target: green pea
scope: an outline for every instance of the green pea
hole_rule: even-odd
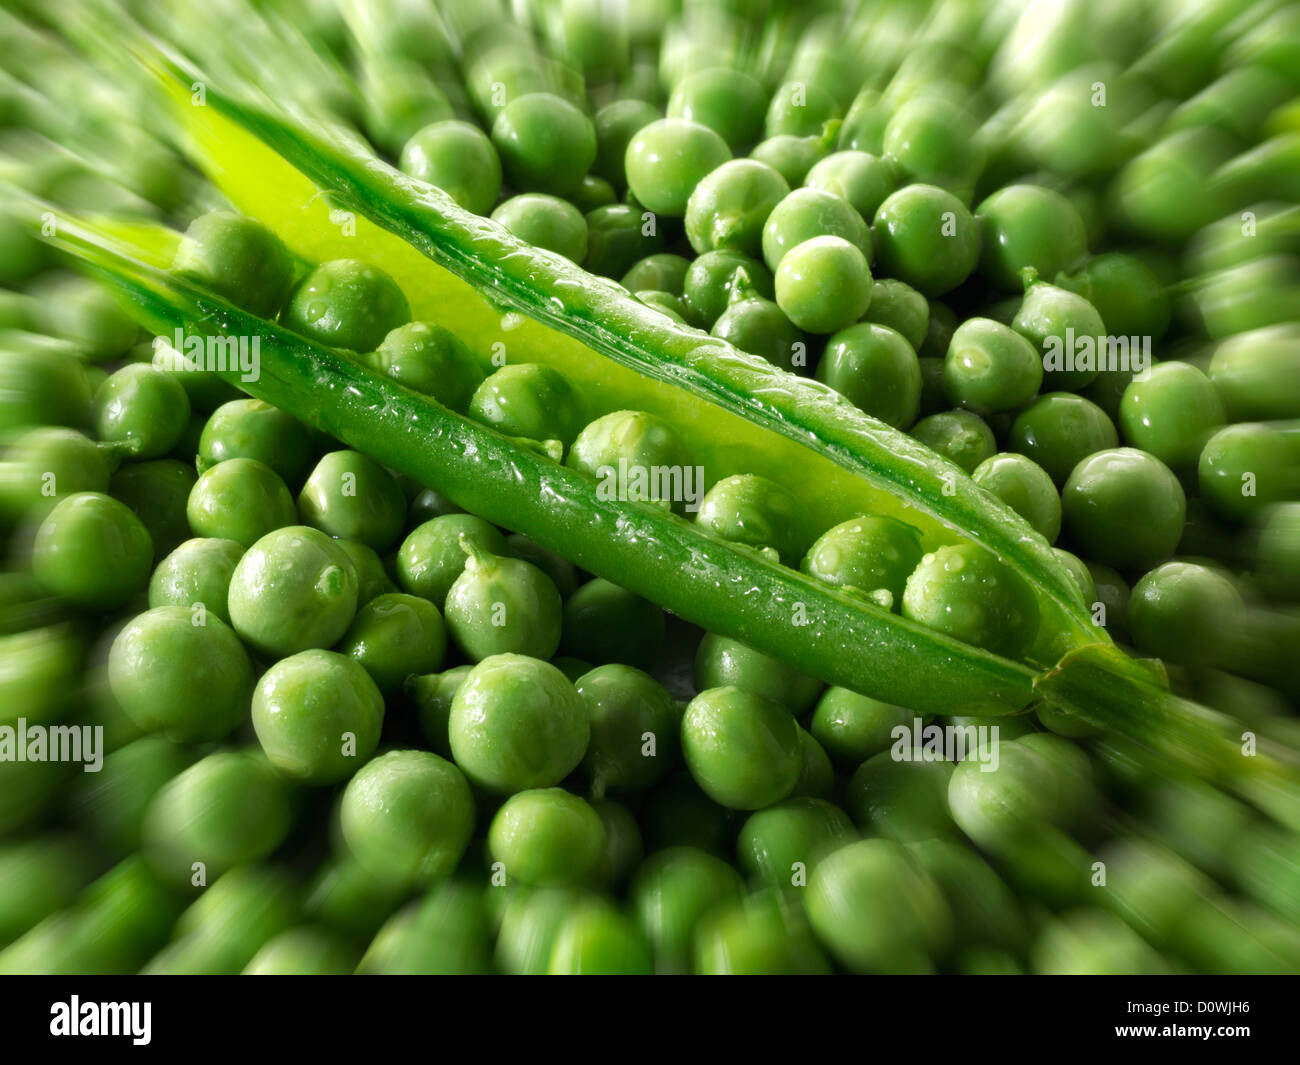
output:
[[[743,281],[752,286],[754,291],[767,299],[774,295],[774,283],[771,274],[760,261],[733,251],[711,251],[699,256],[690,266],[683,280],[683,298],[689,319],[700,328],[711,329],[729,305],[733,294]]]
[[[887,609],[896,609],[901,601],[904,585],[923,555],[918,533],[914,528],[892,518],[864,516],[844,522],[831,528],[814,543],[799,565],[803,571],[831,585],[855,590]]]
[[[511,894],[504,907],[495,948],[497,968],[506,973],[518,975],[545,975],[549,966],[552,948],[558,933],[581,900],[580,892],[568,887],[544,887]]]
[[[1090,257],[1073,272],[1056,274],[1055,283],[1083,297],[1097,309],[1109,334],[1126,337],[1149,337],[1152,343],[1158,342],[1168,330],[1171,316],[1170,302],[1160,278],[1145,262],[1135,256],[1116,251]],[[1041,276],[1053,276],[1043,270]]]
[[[1125,227],[1151,242],[1178,243],[1226,212],[1220,185],[1210,180],[1212,171],[1229,155],[1229,145],[1220,133],[1203,128],[1178,131],[1162,139],[1128,162],[1116,177],[1111,191],[1119,218]]]
[[[280,315],[281,323],[289,329],[323,345],[359,352],[373,351],[392,330],[410,321],[410,310],[405,295],[390,276],[378,268],[354,259],[339,259],[320,264],[298,284]]]
[[[960,323],[954,313],[944,304],[931,299],[927,301],[929,312],[928,323],[925,336],[916,350],[919,356],[924,359],[937,358],[941,360],[945,357],[956,329]]]
[[[750,158],[768,165],[779,173],[793,189],[799,187],[806,179],[813,166],[828,155],[830,147],[824,135],[797,136],[790,134],[778,134],[764,140],[751,151]]]
[[[292,824],[288,791],[267,762],[259,756],[232,751],[211,754],[181,772],[158,791],[147,807],[141,831],[143,852],[152,869],[166,882],[177,885],[193,882],[194,863],[201,863],[207,877],[217,877],[238,865],[254,862],[272,852],[286,837]]]
[[[83,427],[91,423],[91,392],[84,366],[71,352],[15,344],[11,338],[27,334],[10,334],[5,359],[0,360],[0,430],[8,431],[32,426],[53,425]]]
[[[155,557],[165,555],[189,537],[188,500],[197,481],[192,467],[175,459],[160,459],[147,462],[133,463],[119,468],[110,479],[109,492],[114,498],[127,505],[145,526],[154,545]]]
[[[627,665],[608,664],[591,670],[576,681],[576,688],[586,708],[590,727],[590,738],[583,764],[595,796],[600,797],[607,791],[642,791],[656,784],[678,763],[681,712],[670,694],[648,674]]]
[[[449,119],[435,122],[417,131],[401,150],[400,169],[405,173],[440,189],[462,208],[478,215],[486,215],[499,197],[502,179],[501,162],[494,145],[482,131],[470,123]]]
[[[453,411],[462,412],[467,408],[471,397],[484,379],[484,373],[470,350],[450,332],[431,322],[417,321],[400,326],[389,333],[366,360],[371,366],[409,388],[433,398]]]
[[[889,748],[894,742],[894,730],[901,726],[910,729],[917,714],[909,708],[888,704],[842,687],[829,687],[816,704],[810,724],[811,733],[837,764],[849,768],[855,768],[869,758]]]
[[[49,511],[37,530],[31,561],[32,574],[43,590],[89,610],[111,610],[125,605],[146,583],[154,549],[145,526],[124,504],[101,493],[83,492],[66,496]]]
[[[908,737],[894,739],[891,749],[874,755],[858,767],[844,792],[844,807],[865,834],[887,837],[905,843],[949,836],[952,831],[952,820],[948,808],[948,790],[953,767],[949,762],[914,757],[921,738],[913,735],[907,747]],[[915,760],[898,760],[910,756]]]
[[[289,485],[299,486],[312,466],[312,442],[306,427],[290,416],[262,401],[253,399],[237,399],[223,404],[215,409],[204,425],[198,448],[200,474],[216,464],[235,458],[253,459],[269,467]]]
[[[762,229],[762,253],[767,266],[775,272],[786,254],[796,247],[813,238],[829,236],[838,237],[855,246],[869,261],[872,251],[870,233],[860,214],[843,198],[815,188],[800,188],[791,192],[772,208]]]
[[[981,848],[996,854],[1016,845],[1022,833],[1035,830],[1055,816],[1059,787],[1057,776],[1050,762],[1041,754],[1015,741],[1000,743],[997,767],[989,771],[988,765],[969,760],[959,763],[952,773],[948,793],[948,802],[954,822]]]
[[[237,975],[264,944],[294,924],[298,905],[297,888],[282,870],[250,866],[230,869],[182,913],[174,928],[172,941],[147,962],[141,972],[150,975]]]
[[[1022,455],[1001,453],[984,460],[973,472],[972,477],[975,482],[994,494],[1021,516],[1051,544],[1060,532],[1061,519],[1060,497],[1050,476],[1036,463]]]
[[[922,295],[904,283],[890,279],[874,279],[872,286],[871,302],[862,320],[894,329],[904,337],[915,353],[925,343],[929,329],[930,310],[929,303]]]
[[[687,466],[685,449],[673,428],[657,416],[638,411],[617,411],[603,416],[588,424],[575,439],[565,464],[599,479],[607,498],[632,501],[669,502],[679,511],[686,496],[681,474]]]
[[[355,541],[338,539],[335,545],[345,553],[352,562],[356,570],[358,581],[358,608],[362,607],[380,595],[397,592],[397,586],[387,572],[383,561],[373,549]]]
[[[724,539],[756,548],[776,550],[783,562],[790,565],[803,555],[810,539],[802,505],[781,486],[757,475],[741,474],[721,479],[705,494],[696,516],[696,523]]]
[[[573,685],[554,665],[512,653],[490,657],[477,664],[454,695],[449,722],[450,745],[456,762],[477,785],[503,794],[558,784],[583,760],[591,733],[585,706]]]
[[[625,155],[627,184],[638,202],[654,213],[672,217],[682,217],[686,212],[689,196],[701,179],[731,158],[731,153],[724,139],[707,126],[681,118],[664,118],[640,128],[629,140]]]
[[[1203,372],[1188,363],[1168,362],[1154,366],[1133,378],[1125,390],[1120,404],[1119,419],[1126,441],[1176,469],[1189,467],[1196,462],[1207,439],[1225,420],[1224,406],[1212,382]]]
[[[403,592],[424,597],[437,605],[444,604],[451,587],[466,566],[467,556],[460,544],[461,536],[467,537],[481,548],[493,554],[508,554],[506,541],[497,529],[482,519],[468,514],[445,514],[421,524],[408,535],[399,548],[396,559],[396,578]]]
[[[1228,576],[1209,567],[1189,562],[1171,561],[1150,570],[1134,585],[1128,607],[1128,622],[1134,644],[1143,652],[1182,664],[1214,664],[1222,659],[1223,633],[1238,631],[1244,619],[1245,605],[1236,586]]]
[[[997,449],[995,437],[988,425],[976,414],[963,410],[952,410],[930,415],[920,420],[911,428],[911,435],[918,441],[957,465],[969,474],[982,462],[993,455]]]
[[[511,653],[549,660],[561,642],[562,604],[558,590],[548,576],[530,563],[514,558],[496,556],[484,550],[468,537],[464,537],[460,545],[469,557],[464,569],[449,589],[445,607],[447,626],[455,643],[467,657],[476,662],[494,655]]]
[[[452,502],[449,498],[431,489],[425,489],[417,494],[408,507],[408,525],[417,526],[435,518],[451,514],[464,514],[464,510]]]
[[[979,272],[990,283],[1008,292],[1020,292],[1023,286],[1021,270],[1032,267],[1042,278],[1054,278],[1058,272],[1074,269],[1088,254],[1083,220],[1072,203],[1058,192],[1034,185],[1017,184],[1006,186],[985,199],[976,210],[975,216],[981,228],[982,242]]]
[[[763,297],[744,279],[738,279],[732,289],[730,302],[711,328],[712,335],[728,342],[739,349],[759,356],[781,368],[795,373],[807,366],[807,342],[776,303]]]
[[[172,449],[190,419],[189,397],[174,377],[144,365],[128,364],[111,375],[94,394],[95,429],[100,440],[120,444],[124,452],[134,460],[159,458]]]
[[[773,211],[790,193],[789,185],[779,173],[764,163],[750,159],[735,159],[724,163],[703,178],[690,194],[684,218],[686,236],[697,254],[718,250],[731,250],[753,257],[760,253],[767,223]]]
[[[809,170],[805,179],[805,186],[838,196],[850,204],[862,218],[872,218],[887,196],[896,188],[896,176],[891,164],[865,151],[848,150],[832,153],[819,161]]]
[[[951,916],[942,895],[932,880],[915,865],[904,848],[891,840],[872,839],[849,843],[821,860],[812,871],[804,901],[809,920],[818,937],[843,965],[856,972],[923,973],[933,970],[932,955],[942,947],[949,935]]]
[[[617,663],[648,668],[665,639],[666,621],[663,609],[604,579],[596,578],[583,585],[572,594],[564,606],[560,649],[564,654],[599,664]]]
[[[455,765],[427,751],[398,750],[374,758],[352,776],[344,791],[340,808],[340,824],[343,838],[359,865],[382,882],[405,886],[429,884],[446,877],[456,868],[473,834],[475,815],[474,801],[465,777]]]
[[[1108,630],[1117,639],[1127,638],[1128,632],[1127,614],[1130,595],[1129,586],[1117,571],[1100,563],[1088,562],[1087,566],[1097,598],[1087,605],[1095,620]]]
[[[797,725],[789,710],[774,700],[733,686],[706,690],[689,702],[682,719],[681,734],[682,751],[689,771],[705,793],[720,804],[735,809],[760,809],[789,795],[799,778],[803,760]]]
[[[723,66],[704,68],[688,75],[676,84],[669,99],[667,117],[688,120],[710,128],[722,137],[733,152],[755,142],[762,130],[764,101],[762,88],[754,78],[742,71]]]
[[[1122,570],[1148,567],[1170,556],[1182,535],[1186,513],[1186,497],[1175,475],[1155,457],[1130,447],[1100,451],[1077,464],[1062,492],[1063,524],[1071,539],[1087,557]]]
[[[449,724],[452,702],[457,692],[474,667],[470,665],[461,665],[439,673],[407,677],[403,686],[405,692],[416,705],[421,732],[435,752],[445,757],[450,757]]]
[[[967,203],[982,164],[973,122],[965,111],[941,96],[922,96],[912,98],[898,108],[885,126],[882,144],[883,154],[907,181],[938,186],[954,193]]]
[[[1016,417],[1011,428],[1009,442],[1015,450],[1025,455],[1046,470],[1056,484],[1063,485],[1075,467],[1089,456],[1117,446],[1118,435],[1114,425],[1104,411],[1094,403],[1080,396],[1062,392],[1044,393]]]
[[[337,647],[340,653],[351,658],[361,665],[385,696],[397,693],[408,676],[433,672],[441,668],[446,648],[446,628],[442,617],[432,603],[420,597],[393,592],[377,595],[362,605]]]
[[[921,369],[915,351],[904,337],[893,328],[871,322],[861,322],[842,329],[828,338],[817,372],[817,379],[835,389],[866,413],[896,428],[907,428],[915,419],[919,408],[921,389]]]
[[[332,647],[348,628],[355,614],[358,595],[357,574],[348,555],[320,531],[302,526],[288,526],[267,534],[250,546],[234,569],[227,597],[233,627],[240,637],[262,656],[282,657],[312,648]]]
[[[942,547],[924,557],[908,581],[902,600],[902,615],[961,641],[1009,657],[1019,657],[1031,647],[1039,625],[1039,609],[1032,590],[1017,573],[979,545],[970,543]]]
[[[591,884],[607,890],[621,888],[644,857],[644,847],[637,821],[625,806],[610,799],[594,800],[590,803],[605,827],[605,842],[600,856],[590,875]]]
[[[507,799],[494,816],[488,834],[488,848],[494,862],[500,864],[509,880],[536,886],[560,886],[582,882],[600,860],[606,831],[600,817],[587,802],[557,787],[548,787],[520,791]]]
[[[693,937],[702,919],[715,907],[742,899],[743,886],[737,872],[725,862],[696,848],[683,846],[670,848],[650,857],[635,874],[629,893],[630,904],[640,926],[653,946],[656,971],[660,973],[683,973],[689,970]]]
[[[802,755],[802,764],[799,776],[790,794],[790,798],[803,797],[826,799],[830,797],[836,786],[835,771],[829,756],[818,741],[805,728],[799,727],[799,737]]]
[[[78,891],[89,878],[90,871],[74,840],[47,838],[30,842],[11,844],[0,849],[0,942],[8,943],[35,926],[51,914],[69,905]]]
[[[689,325],[688,314],[683,301],[678,297],[666,292],[659,292],[648,290],[643,290],[633,293],[635,299],[652,309],[664,315],[679,325]]]
[[[146,731],[159,732],[180,742],[216,740],[233,730],[245,717],[252,688],[252,669],[247,654],[232,630],[214,615],[199,621],[188,607],[162,606],[138,615],[119,632],[113,642],[108,661],[108,680],[114,698],[128,717]],[[194,701],[191,692],[203,692],[201,701]]]
[[[298,499],[298,511],[305,523],[335,537],[356,541],[379,551],[391,546],[401,533],[406,511],[405,499],[394,477],[385,469],[367,456],[355,451],[334,451],[323,456],[308,478]]]
[[[767,110],[764,128],[767,137],[786,135],[801,137],[820,133],[825,123],[839,116],[840,108],[835,98],[818,85],[801,82],[786,82],[774,92]]]
[[[54,426],[29,429],[10,444],[0,465],[0,508],[15,516],[52,498],[59,498],[79,492],[104,492],[108,489],[112,456],[109,448],[99,445],[78,431]]]
[[[411,903],[395,914],[380,928],[357,966],[358,974],[407,975],[485,975],[491,972],[491,918],[482,890],[478,885],[461,880],[450,880],[438,884],[421,900]]]
[[[114,294],[98,282],[78,276],[60,277],[54,284],[33,286],[34,292],[44,300],[48,309],[46,331],[71,343],[88,362],[99,362],[125,356],[139,335],[139,327]]]
[[[834,333],[862,317],[871,302],[871,268],[859,247],[839,237],[815,237],[786,251],[776,272],[776,303],[799,328],[811,333]]]
[[[886,198],[877,211],[873,223],[879,274],[902,281],[929,297],[939,296],[953,289],[968,277],[974,269],[979,256],[979,234],[977,225],[963,202],[947,190],[927,184],[914,184],[903,187]]]
[[[243,970],[242,975],[296,976],[309,975],[351,975],[356,963],[353,949],[340,938],[327,930],[308,927],[299,927],[283,932],[267,941]]]
[[[173,271],[184,277],[193,279],[235,305],[259,317],[274,317],[286,298],[292,281],[293,261],[290,252],[273,232],[261,223],[234,212],[210,211],[195,218],[184,233],[172,265]]]
[[[1282,503],[1270,509],[1262,521],[1255,556],[1255,569],[1262,583],[1272,595],[1285,599],[1300,599],[1300,503]]]
[[[558,440],[567,447],[577,435],[585,422],[582,399],[572,383],[560,372],[540,364],[513,364],[501,368],[486,379],[474,392],[468,408],[469,416],[505,434],[539,441]]]
[[[893,109],[882,100],[879,90],[864,87],[852,100],[839,132],[838,145],[841,150],[859,150],[879,156],[883,150],[884,131]]]
[[[1105,326],[1096,309],[1081,296],[1054,285],[1038,282],[1030,285],[1020,306],[1011,323],[1013,329],[1037,348],[1043,358],[1044,382],[1050,389],[1077,390],[1092,382],[1102,367],[1102,357],[1107,348]],[[1083,341],[1090,342],[1096,354],[1089,365],[1087,345]]]
[[[827,854],[856,837],[856,831],[844,812],[829,802],[815,798],[790,798],[751,815],[741,828],[737,844],[738,862],[751,878],[776,887],[805,886],[808,872]]]
[[[679,297],[683,294],[685,277],[692,262],[681,255],[670,253],[656,253],[637,261],[623,276],[620,283],[632,293],[647,290],[665,292]]]
[[[1300,403],[1291,384],[1300,372],[1300,327],[1290,323],[1252,331],[1229,338],[1218,345],[1210,361],[1208,373],[1224,402],[1231,421],[1300,418]]]
[[[74,787],[71,806],[77,818],[113,858],[122,858],[139,850],[142,824],[149,802],[162,787],[191,764],[192,756],[186,749],[162,736],[153,735],[137,739],[107,754],[99,773],[89,774]]]
[[[524,242],[554,253],[577,263],[583,263],[587,253],[587,223],[581,211],[572,204],[555,196],[539,193],[527,193],[506,200],[493,211],[491,217],[505,227],[510,233]]]
[[[754,975],[794,974],[828,975],[832,968],[818,948],[805,922],[770,894],[760,892],[740,902],[724,904],[705,916],[695,933],[694,971],[702,975]]]
[[[372,755],[378,743],[384,710],[383,698],[371,677],[354,659],[330,651],[307,650],[279,661],[260,678],[252,700],[252,723],[260,743],[271,764],[290,777],[311,784],[330,784],[346,778]]]
[[[987,318],[972,318],[962,323],[953,333],[944,363],[944,386],[949,400],[979,414],[1016,410],[1036,396],[1044,378],[1043,359],[1028,340],[1007,326]]]
[[[576,191],[596,158],[597,146],[596,132],[591,120],[569,101],[548,93],[530,93],[511,100],[496,117],[492,130],[492,138],[511,181],[518,188],[564,196]]]
[[[570,202],[583,216],[599,208],[613,205],[618,202],[618,197],[612,184],[604,178],[588,173],[577,190],[570,195]]]
[[[593,170],[617,187],[626,186],[625,159],[629,142],[640,130],[662,118],[663,114],[651,104],[639,99],[620,99],[607,104],[597,111],[594,119],[598,148]]]
[[[567,917],[557,932],[547,970],[549,975],[650,975],[653,971],[653,959],[651,947],[644,934],[633,921],[606,901],[589,901],[581,905]]]

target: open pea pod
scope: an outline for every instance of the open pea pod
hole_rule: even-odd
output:
[[[1008,713],[1033,701],[1033,669],[948,638],[712,534],[656,505],[606,499],[596,480],[510,438],[470,420],[364,366],[345,353],[320,346],[205,293],[166,271],[179,235],[164,228],[102,221],[91,224],[55,213],[54,240],[123,292],[143,325],[166,338],[229,338],[257,352],[254,372],[242,375],[235,359],[222,374],[250,394],[280,408],[445,495],[461,507],[514,530],[698,624],[784,658],[819,677],[928,712]]]
[[[680,326],[632,298],[624,288],[514,238],[496,223],[462,210],[443,193],[388,166],[356,135],[305,117],[286,118],[270,102],[240,103],[167,60],[144,57],[173,106],[185,151],[240,211],[273,229],[305,261],[358,258],[386,270],[406,293],[414,318],[433,320],[457,335],[486,361],[548,364],[578,384],[593,416],[625,408],[656,413],[673,425],[710,483],[735,473],[755,473],[781,484],[801,501],[812,524],[822,529],[864,514],[892,515],[919,529],[926,550],[972,538],[996,553],[1036,590],[1044,622],[1031,661],[1049,666],[1070,648],[1110,639],[1094,625],[1068,573],[1046,543],[1017,514],[952,465],[906,435],[866,415],[825,385],[789,374],[696,329]]]

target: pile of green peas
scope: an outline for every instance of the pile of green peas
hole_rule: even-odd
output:
[[[1084,748],[1048,713],[1003,719],[998,766],[896,758],[894,733],[918,715],[810,677],[735,640],[695,631],[638,597],[404,479],[211,375],[158,370],[132,319],[99,286],[49,270],[41,252],[17,239],[6,256],[0,514],[15,566],[5,573],[2,685],[30,720],[100,722],[110,737],[102,775],[89,786],[36,764],[0,763],[0,971],[295,972],[1148,972],[1276,963],[1227,937],[1190,946],[1170,930],[1186,911],[1251,931],[1295,969],[1294,840],[1230,798],[1181,780],[1153,791],[1117,741]],[[533,246],[617,281],[646,306],[827,387],[952,461],[1058,548],[1096,622],[1139,653],[1164,659],[1178,688],[1292,738],[1300,567],[1300,362],[1293,312],[1294,207],[1258,209],[1259,256],[1238,224],[1239,209],[1296,196],[1245,149],[1274,144],[1265,118],[1295,92],[1260,32],[1236,41],[1232,70],[1175,77],[1154,58],[1114,77],[1117,115],[1082,109],[1083,71],[1009,60],[956,22],[864,79],[845,40],[815,23],[764,69],[744,69],[744,20],[713,12],[709,49],[689,19],[668,32],[606,25],[579,3],[559,26],[468,38],[459,79],[407,59],[362,108],[367,133],[403,170]],[[174,269],[243,308],[336,349],[504,435],[541,443],[577,471],[691,462],[671,425],[641,410],[595,414],[565,375],[539,364],[488,365],[437,322],[417,321],[392,278],[356,259],[300,268],[272,233],[235,213],[214,210],[191,221]],[[689,521],[875,604],[990,652],[1024,658],[1039,627],[1035,598],[1015,573],[973,542],[925,552],[908,524],[876,514],[813,530],[781,486],[745,473],[714,482]],[[1047,358],[1068,336],[1147,338],[1159,357],[1142,372],[1063,368]],[[1093,843],[1136,881],[1158,877],[1168,892],[1095,905],[1060,882],[1060,869],[1087,868]],[[1104,843],[1100,792],[1133,793],[1159,844]],[[1251,900],[1222,910],[1182,857]]]

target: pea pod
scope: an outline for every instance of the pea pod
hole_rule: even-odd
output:
[[[489,221],[461,210],[440,191],[407,177],[375,158],[363,141],[333,125],[285,120],[266,108],[243,105],[207,84],[205,106],[191,105],[192,75],[154,57],[144,57],[168,96],[194,161],[241,211],[269,226],[296,254],[312,262],[358,257],[388,272],[407,293],[414,318],[435,319],[487,362],[535,362],[559,369],[581,387],[594,415],[627,408],[656,414],[671,423],[711,483],[736,473],[756,473],[788,488],[822,529],[865,513],[895,516],[919,528],[926,550],[970,538],[990,548],[1037,590],[1047,621],[1033,659],[1051,665],[1067,649],[1109,639],[1092,623],[1067,573],[1044,542],[1018,516],[928,449],[860,411],[828,387],[792,375],[650,310],[612,282],[591,276],[567,261],[525,245]]]
[[[399,472],[431,486],[468,511],[520,531],[591,572],[613,578],[636,594],[650,597],[686,619],[770,653],[796,658],[805,670],[847,686],[868,685],[878,697],[933,712],[959,706],[973,713],[1011,712],[1032,700],[1032,669],[952,640],[701,529],[656,505],[605,499],[594,479],[401,386],[340,352],[325,348],[235,308],[158,268],[159,233],[152,232],[143,247],[131,243],[137,227],[90,227],[63,216],[57,222],[61,242],[124,292],[147,327],[163,335],[257,338],[261,369],[255,380],[239,383],[251,394],[340,439]],[[922,690],[914,682],[922,673],[931,679]]]

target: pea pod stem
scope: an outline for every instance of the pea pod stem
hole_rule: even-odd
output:
[[[1266,746],[1234,719],[1181,698],[1155,682],[1150,669],[1113,646],[1097,645],[1068,653],[1057,666],[1036,676],[1034,690],[1055,706],[1104,731],[1122,734],[1159,756],[1167,756],[1202,777],[1241,796],[1293,830],[1300,831],[1300,779],[1294,751]]]

